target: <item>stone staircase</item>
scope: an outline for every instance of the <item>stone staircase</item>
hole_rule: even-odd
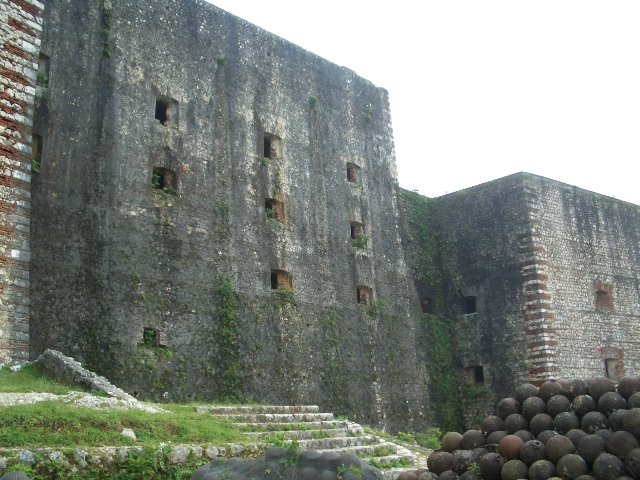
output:
[[[321,413],[318,406],[309,405],[305,406],[262,406],[214,407],[197,407],[200,414],[210,414],[229,421],[237,428],[245,432],[248,437],[258,442],[274,443],[278,445],[286,446],[296,441],[302,450],[336,451],[342,454],[354,454],[375,466],[394,470],[411,468],[416,462],[416,457],[409,449],[375,435],[365,433],[363,427],[356,423],[346,420],[336,420],[332,413]]]

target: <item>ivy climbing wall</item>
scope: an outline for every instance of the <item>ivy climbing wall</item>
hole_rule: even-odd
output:
[[[32,142],[31,129],[36,88],[43,6],[39,0],[0,0],[0,364],[11,363],[28,359],[29,351],[29,295],[31,187],[32,160],[31,147]]]

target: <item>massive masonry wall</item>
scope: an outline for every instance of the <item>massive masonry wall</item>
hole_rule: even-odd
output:
[[[30,182],[31,174],[31,131],[34,99],[36,88],[43,4],[37,0],[0,0],[0,364],[9,363],[27,359],[29,352],[29,303],[30,214],[31,204]]]
[[[475,367],[482,366],[485,384],[499,396],[509,395],[518,381],[540,382],[550,378],[583,378],[606,375],[615,378],[640,371],[638,360],[640,317],[640,207],[538,176],[520,173],[428,201],[424,222],[432,227],[433,254],[421,266],[418,245],[429,253],[429,242],[416,242],[415,224],[405,236],[410,240],[407,247],[413,265],[417,288],[423,298],[436,299],[436,313],[450,317],[456,347],[454,362],[468,380],[474,382]],[[404,217],[412,201],[404,201]],[[424,276],[425,265],[433,271]],[[411,199],[407,191],[402,198]]]
[[[462,401],[460,411],[452,413],[465,419],[466,426],[476,425],[496,399],[510,395],[517,384],[527,379],[527,338],[523,315],[525,296],[522,284],[521,265],[528,255],[522,240],[529,232],[529,218],[524,196],[522,181],[519,177],[509,177],[501,182],[492,182],[441,197],[429,199],[404,191],[402,212],[405,230],[405,247],[412,264],[416,287],[427,312],[422,319],[427,327],[439,325],[450,342],[436,345],[433,338],[424,340],[425,348],[448,348],[451,352],[449,363],[431,388],[434,393],[441,389],[448,372],[452,372],[448,395],[459,395]],[[431,367],[438,360],[430,359]],[[415,208],[422,203],[423,209]]]
[[[525,175],[526,186],[533,195],[531,209],[538,212],[539,222],[536,228],[548,277],[548,293],[557,317],[548,332],[549,344],[555,343],[556,375],[565,378],[584,378],[607,375],[615,379],[623,375],[637,375],[640,369],[640,207],[608,197],[533,175]]]
[[[395,164],[387,94],[364,79],[200,0],[100,0],[48,2],[42,50],[51,60],[47,88],[34,125],[43,142],[41,173],[33,182],[33,265],[32,355],[52,347],[83,362],[128,391],[145,398],[186,399],[240,398],[271,402],[314,402],[368,422],[400,428],[418,427],[427,418],[426,366],[419,362],[412,336],[419,307],[400,246]]]

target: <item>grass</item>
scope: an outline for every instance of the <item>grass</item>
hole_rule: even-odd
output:
[[[105,411],[75,407],[55,401],[29,405],[6,407],[0,409],[0,445],[6,448],[71,447],[127,446],[132,445],[151,447],[169,439],[174,443],[205,444],[245,443],[246,439],[242,434],[223,421],[212,416],[197,414],[191,405],[162,405],[174,414],[153,414],[137,410],[121,411]],[[124,427],[134,430],[138,440],[134,441],[124,437],[120,433]]]
[[[23,366],[18,372],[13,372],[7,368],[0,369],[0,393],[21,393],[38,392],[58,394],[64,394],[70,391],[82,391],[81,387],[72,387],[54,381],[48,378],[36,365],[31,364]]]
[[[194,405],[161,405],[173,414],[153,414],[138,410],[120,411],[108,411],[77,407],[58,401],[48,401],[27,405],[0,407],[0,445],[7,448],[129,446],[127,445],[152,446],[170,440],[175,443],[213,444],[240,443],[247,442],[243,434],[224,421],[210,415],[196,413]],[[18,393],[39,392],[62,394],[82,388],[69,386],[51,380],[35,365],[26,365],[16,372],[4,368],[0,370],[0,393]],[[120,434],[123,428],[132,428],[136,434],[138,441],[127,439]]]

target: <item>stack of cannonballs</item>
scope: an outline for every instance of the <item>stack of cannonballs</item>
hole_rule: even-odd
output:
[[[517,388],[515,398],[505,398],[496,403],[496,415],[487,417],[482,421],[481,430],[470,430],[464,433],[447,432],[442,439],[442,449],[431,454],[428,459],[428,469],[440,479],[459,479],[513,480],[520,479],[545,480],[551,478],[575,479],[579,480],[629,478],[640,480],[640,377],[623,377],[617,385],[609,379],[599,378],[590,380],[548,381],[537,387],[531,384],[523,384]]]

